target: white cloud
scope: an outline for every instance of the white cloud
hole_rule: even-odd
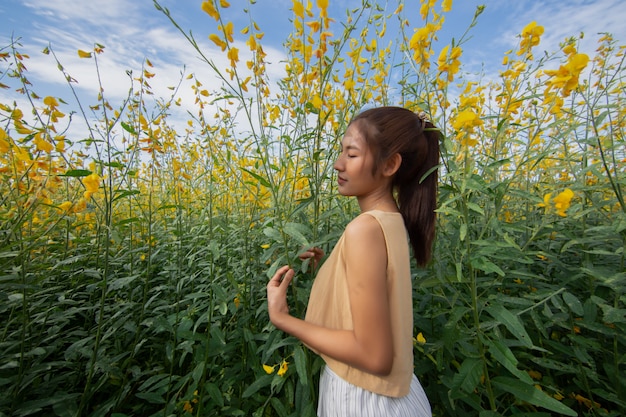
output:
[[[116,108],[127,96],[132,83],[128,71],[135,77],[140,76],[146,57],[155,66],[148,71],[157,75],[147,80],[152,88],[154,99],[167,99],[172,93],[171,87],[178,85],[181,80],[181,72],[194,73],[205,89],[211,92],[219,89],[222,84],[206,63],[201,62],[197,53],[165,16],[154,8],[151,2],[129,2],[124,0],[81,2],[62,0],[52,2],[39,0],[29,0],[24,4],[39,18],[33,19],[36,31],[30,31],[22,49],[31,55],[27,65],[28,76],[38,94],[59,96],[69,103],[75,102],[63,76],[57,69],[53,56],[37,53],[49,44],[60,62],[72,78],[78,82],[73,84],[84,108],[96,103],[101,84],[106,99]],[[195,35],[202,51],[221,69],[229,68],[230,63],[225,54],[206,38],[213,26],[208,25],[204,31]],[[177,96],[181,98],[182,108],[174,109],[179,127],[186,122],[186,111],[197,112],[190,80],[183,80]],[[268,66],[268,75],[274,83],[284,75],[283,65],[279,63],[285,59],[285,53],[279,48],[265,47],[266,61],[276,63]],[[97,68],[94,59],[80,59],[76,50],[91,50],[95,43],[105,45],[104,53],[97,56]],[[240,69],[244,74],[248,71],[244,63],[251,58],[251,53],[243,41],[238,40],[232,45],[240,49]],[[0,92],[0,98],[5,103],[6,92]],[[214,21],[206,16],[211,25],[215,25]],[[46,91],[38,89],[43,85]]]

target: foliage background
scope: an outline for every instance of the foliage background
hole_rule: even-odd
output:
[[[482,13],[449,45],[435,52],[433,43],[453,2],[422,1],[421,16],[410,21],[399,6],[392,14],[370,2],[342,17],[328,16],[327,2],[293,3],[293,31],[283,45],[288,52],[285,78],[276,84],[268,77],[261,29],[251,19],[249,27],[237,28],[221,17],[227,1],[201,3],[213,31],[210,38],[230,60],[230,67],[221,69],[202,51],[191,34],[172,20],[223,87],[210,92],[193,73],[196,106],[182,130],[169,121],[179,93],[174,87],[170,97],[154,97],[150,83],[156,72],[148,59],[141,74],[129,76],[129,95],[121,104],[108,102],[103,84],[93,103],[67,104],[57,97],[41,96],[29,81],[28,54],[17,41],[0,49],[0,87],[17,90],[29,100],[30,108],[0,102],[0,316],[0,363],[0,415],[210,415],[313,416],[320,359],[268,324],[264,300],[266,279],[279,264],[291,263],[301,271],[290,295],[294,314],[303,314],[312,277],[296,255],[303,248],[319,244],[328,252],[357,207],[335,193],[332,169],[337,143],[351,117],[365,106],[390,104],[425,110],[444,134],[438,232],[433,263],[425,270],[414,269],[415,365],[436,415],[507,416],[587,415],[618,416],[624,414],[625,366],[624,249],[626,237],[623,48],[608,33],[599,38],[595,57],[577,52],[577,37],[564,39],[560,51],[538,52],[543,28],[530,21],[520,35],[518,48],[504,55],[499,78],[488,80],[462,71],[463,43]],[[99,73],[98,58],[107,48],[97,43],[91,51],[77,51]],[[83,118],[89,129],[86,137],[69,137],[71,118]],[[399,19],[401,31],[389,44],[383,43],[389,19]],[[244,39],[253,58],[243,63],[234,39]],[[56,60],[70,91],[75,92],[71,71]],[[343,32],[331,32],[332,18],[340,21]],[[56,58],[52,46],[42,52]],[[155,1],[166,19],[171,15]]]

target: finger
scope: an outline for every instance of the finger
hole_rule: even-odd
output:
[[[289,269],[285,274],[280,285],[282,288],[283,286],[285,287],[289,286],[295,274],[295,272],[293,269]]]
[[[270,279],[269,284],[273,284],[274,285],[279,286],[284,274],[289,270],[289,266],[288,265],[284,265],[276,271],[272,278]]]

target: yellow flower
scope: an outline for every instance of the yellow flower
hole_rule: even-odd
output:
[[[84,198],[89,199],[94,193],[98,191],[100,184],[100,178],[97,174],[93,173],[83,178],[83,183],[86,189],[84,193]]]
[[[43,138],[43,134],[40,132],[35,135],[34,142],[37,148],[37,150],[43,151],[47,153],[51,153],[54,148],[54,146],[49,142]]]
[[[304,8],[303,3],[297,0],[293,0],[293,11],[295,15],[301,19],[304,19]]]
[[[532,21],[523,29],[521,35],[522,39],[520,42],[520,49],[517,53],[517,55],[521,55],[526,54],[527,59],[532,59],[532,54],[531,52],[532,48],[540,43],[540,38],[544,31],[543,26],[539,26],[535,21]]]
[[[227,40],[232,43],[234,41],[233,38],[233,22],[229,22],[224,26],[223,30],[225,34]]]
[[[216,45],[220,47],[222,51],[226,50],[227,45],[219,36],[215,34],[211,34],[210,36],[209,34],[209,39],[215,43]]]
[[[264,371],[268,374],[272,374],[273,373],[276,366],[277,365],[272,366],[266,365],[264,363],[263,367]]]
[[[480,118],[474,111],[470,109],[466,109],[458,113],[453,123],[454,130],[470,129],[474,127],[482,125]]]
[[[288,369],[288,362],[285,360],[283,360],[277,373],[280,377],[284,376]]]
[[[572,198],[574,197],[573,191],[568,188],[563,191],[564,192],[559,193],[556,197],[554,197],[553,201],[556,211],[558,215],[564,217],[566,216],[566,212],[570,206]]]
[[[239,51],[237,48],[233,47],[231,47],[228,52],[227,55],[231,62],[231,67],[235,67],[237,62],[239,61],[239,57],[238,53]]]
[[[82,50],[78,50],[78,56],[81,58],[91,58],[92,56],[91,52],[87,52]]]
[[[268,249],[270,246],[270,244],[262,244],[261,247],[263,249]]]
[[[48,96],[44,98],[43,103],[49,107],[54,108],[59,106],[59,104],[55,97],[49,96]]]
[[[426,342],[426,340],[422,333],[423,332],[419,332],[415,339],[420,345],[424,345]]]
[[[430,63],[429,59],[432,53],[431,44],[432,40],[436,39],[436,32],[441,28],[441,24],[436,24],[429,22],[423,27],[416,30],[409,41],[409,47],[414,53],[413,57],[418,64],[420,64],[420,68],[423,72],[427,72],[430,67]]]
[[[57,206],[58,209],[63,212],[67,212],[72,207],[73,203],[69,201],[65,201]]]
[[[320,110],[323,104],[321,97],[320,98],[319,94],[315,94],[311,102],[312,105],[315,109]]]
[[[455,74],[459,71],[460,63],[459,59],[462,53],[462,49],[459,47],[453,47],[448,57],[449,44],[442,49],[442,50],[438,58],[438,69],[440,73],[447,72],[447,78],[449,82],[452,82]]]
[[[193,413],[193,407],[189,401],[185,401],[184,405],[183,406],[183,410],[188,413]]]
[[[6,132],[1,128],[0,129],[0,154],[3,154],[8,152],[10,148],[10,144],[8,140],[8,136]]]
[[[457,114],[452,124],[457,133],[456,137],[460,141],[463,146],[473,146],[477,144],[477,140],[471,136],[475,128],[483,125],[483,122],[478,114],[472,109],[465,109]]]
[[[201,5],[201,9],[212,17],[217,21],[219,20],[219,14],[214,4],[213,0],[205,0]]]

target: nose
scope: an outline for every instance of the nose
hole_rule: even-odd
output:
[[[337,171],[342,171],[343,167],[343,161],[342,154],[340,154],[337,158],[333,166],[333,168]]]

